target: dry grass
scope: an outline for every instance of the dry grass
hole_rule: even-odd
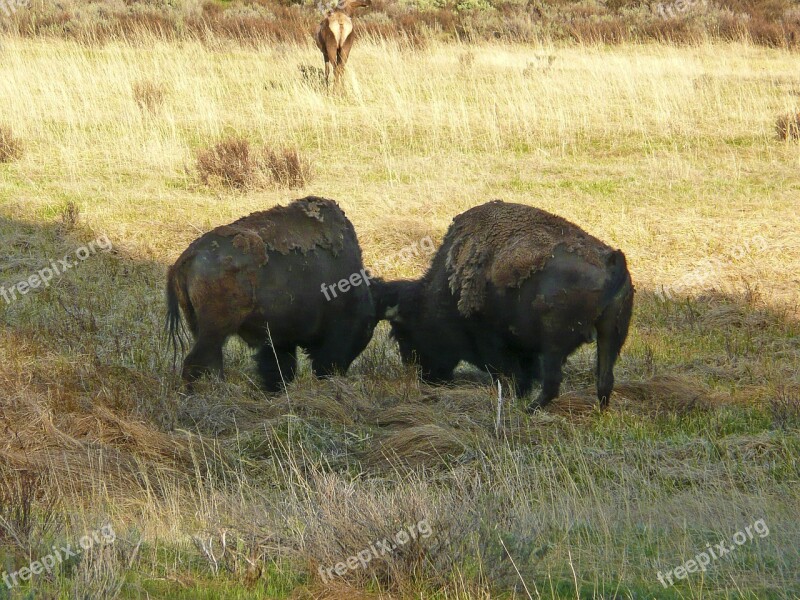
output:
[[[210,39],[205,42],[109,41],[101,48],[54,39],[11,38],[0,67],[0,97],[6,118],[25,138],[25,159],[0,166],[0,284],[5,290],[105,232],[116,250],[92,256],[50,283],[8,303],[0,297],[0,423],[0,524],[0,555],[15,569],[109,519],[122,540],[113,553],[95,553],[54,578],[38,578],[23,590],[34,597],[94,596],[135,595],[158,597],[312,597],[325,594],[473,598],[519,594],[522,579],[535,597],[662,597],[656,576],[763,516],[773,532],[673,590],[684,598],[794,597],[798,567],[798,355],[798,146],[775,140],[774,117],[796,105],[798,56],[745,44],[582,46],[487,44],[453,47],[431,41],[423,47],[364,38],[353,50],[343,93],[333,96],[298,75],[298,67],[319,60],[315,47]],[[592,347],[568,360],[562,396],[545,412],[524,413],[525,400],[505,397],[498,423],[496,385],[482,372],[462,366],[453,386],[427,387],[402,365],[383,325],[347,376],[316,382],[306,360],[285,395],[265,396],[258,388],[249,350],[232,341],[226,349],[227,381],[203,381],[190,396],[181,391],[162,337],[164,270],[202,231],[306,193],[281,190],[263,159],[262,148],[275,149],[283,186],[298,180],[300,157],[315,156],[313,191],[338,200],[356,227],[368,266],[381,264],[383,277],[417,276],[429,257],[399,251],[427,236],[439,242],[453,215],[492,197],[527,203],[558,213],[626,252],[638,293],[634,324],[616,371],[617,387],[608,412],[596,410]],[[324,585],[317,572],[424,518],[434,534]],[[130,91],[141,81],[170,81],[169,99],[144,118]],[[681,281],[674,298],[660,299],[656,291]]]
[[[5,163],[13,161],[21,157],[23,148],[20,140],[14,136],[12,129],[9,127],[4,125],[0,125],[0,163]]]
[[[249,141],[241,137],[229,136],[208,149],[201,150],[197,157],[197,170],[201,182],[206,185],[214,185],[218,183],[239,190],[252,189],[272,185],[285,188],[302,188],[311,176],[311,165],[294,149],[285,149],[277,152],[268,148],[252,149]]]
[[[780,140],[796,139],[800,139],[800,112],[783,115],[776,120],[776,132]]]
[[[63,208],[61,212],[61,229],[68,232],[73,230],[78,226],[80,218],[80,210],[74,201],[69,200]]]
[[[161,108],[167,95],[167,91],[165,87],[159,83],[148,80],[135,82],[132,87],[132,94],[134,100],[141,110],[146,110],[151,113],[154,113]]]
[[[280,187],[294,189],[304,187],[311,177],[311,164],[300,156],[296,149],[284,149],[280,151],[275,151],[268,148],[263,148],[263,164],[265,169],[269,174],[273,182]]]
[[[202,150],[197,155],[197,169],[201,182],[206,185],[213,185],[218,182],[235,189],[244,189],[254,186],[258,171],[256,162],[252,154],[250,143],[245,138],[231,136],[224,139],[210,148]]]

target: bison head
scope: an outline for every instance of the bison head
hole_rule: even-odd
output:
[[[425,345],[423,340],[418,338],[422,327],[420,311],[421,306],[420,297],[421,290],[419,282],[402,280],[387,282],[380,281],[373,285],[372,289],[377,311],[378,320],[387,319],[390,323],[393,337],[399,344],[401,357],[404,363],[416,362],[419,347]]]
[[[454,345],[442,343],[451,333],[445,324],[435,315],[428,314],[424,297],[425,291],[421,281],[400,280],[388,282],[381,281],[372,287],[373,298],[376,305],[378,320],[387,319],[390,323],[392,336],[398,343],[400,354],[404,364],[415,364],[419,366],[424,379],[430,381],[440,381],[448,379],[457,358],[449,355],[447,349]]]

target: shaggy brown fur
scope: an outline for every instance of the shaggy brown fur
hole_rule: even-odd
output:
[[[371,6],[371,0],[341,0],[336,8],[328,12],[326,16],[318,27],[314,37],[317,45],[323,55],[325,66],[325,80],[328,85],[330,68],[333,67],[334,75],[334,83],[338,84],[355,38],[353,31],[353,26],[351,18],[356,8]]]
[[[321,293],[321,285],[347,278],[364,270],[360,249],[352,224],[334,201],[316,197],[306,197],[290,204],[251,214],[228,225],[218,227],[194,241],[169,270],[167,291],[168,307],[167,327],[174,341],[180,340],[180,314],[182,310],[196,343],[184,362],[183,377],[189,383],[204,373],[213,372],[222,376],[222,348],[228,336],[237,335],[254,348],[260,348],[257,358],[266,389],[274,391],[293,378],[297,366],[296,351],[299,346],[311,354],[313,371],[323,376],[346,369],[370,339],[375,322],[374,308],[367,286],[360,286],[329,301]]]
[[[225,237],[233,237],[233,245],[243,250],[260,254],[269,251],[275,251],[285,255],[295,249],[305,254],[316,248],[331,250],[335,255],[341,251],[343,240],[342,232],[346,227],[347,220],[335,202],[323,198],[308,197],[296,201],[286,206],[277,206],[267,211],[255,212],[228,225],[218,227],[211,233]]]
[[[575,253],[592,265],[602,269],[613,249],[563,218],[528,206],[503,202],[498,200],[475,207],[455,217],[443,244],[450,247],[446,262],[451,293],[460,297],[458,303],[459,312],[465,316],[479,312],[484,304],[487,282],[500,289],[518,287],[534,273],[542,269],[553,254],[556,247],[562,245],[569,253]]]
[[[563,365],[569,355],[583,344],[597,340],[597,395],[602,407],[607,406],[614,384],[613,367],[626,338],[632,311],[634,291],[623,252],[611,248],[564,219],[530,206],[493,201],[469,210],[455,218],[423,279],[412,281],[376,281],[371,288],[379,316],[389,320],[404,363],[418,365],[424,381],[449,382],[458,363],[464,361],[511,380],[518,396],[526,396],[536,378],[542,380],[540,395],[530,406],[531,410],[545,405],[559,394]]]

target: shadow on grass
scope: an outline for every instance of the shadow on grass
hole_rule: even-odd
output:
[[[690,492],[692,506],[710,490],[759,486],[776,493],[798,476],[786,454],[795,448],[798,423],[798,321],[752,297],[715,294],[665,303],[646,291],[639,291],[631,334],[617,367],[617,387],[608,412],[598,412],[594,396],[593,347],[578,352],[567,364],[564,392],[547,411],[526,415],[523,400],[508,399],[498,415],[494,383],[470,369],[455,386],[435,387],[418,383],[414,370],[402,366],[384,325],[347,376],[315,381],[306,368],[284,394],[264,395],[255,384],[249,354],[239,345],[228,346],[227,382],[205,381],[191,397],[181,393],[163,337],[165,264],[138,259],[121,240],[111,240],[115,250],[95,253],[57,279],[2,306],[0,380],[6,441],[0,450],[0,464],[6,479],[25,473],[45,478],[42,487],[62,498],[90,502],[101,486],[104,499],[174,498],[184,494],[205,506],[216,493],[259,499],[228,506],[234,529],[252,541],[260,561],[272,555],[275,544],[310,565],[310,590],[316,585],[313,566],[335,562],[423,513],[435,515],[436,545],[423,546],[346,580],[360,590],[377,583],[391,590],[421,571],[437,586],[446,586],[448,569],[475,582],[474,590],[513,590],[520,580],[506,558],[512,553],[526,582],[535,582],[552,597],[605,597],[670,596],[643,572],[611,591],[611,572],[586,569],[576,591],[566,567],[565,540],[576,539],[586,562],[598,558],[587,549],[603,545],[623,561],[604,523],[614,522],[630,544],[642,536],[641,556],[669,544],[673,524],[639,532],[634,523],[657,517],[645,507],[618,515],[618,493],[650,494],[677,513]],[[34,225],[0,218],[0,285],[10,286],[102,235],[81,223]],[[363,522],[336,516],[342,505],[362,516]],[[298,538],[284,523],[301,523],[308,529]],[[704,542],[702,531],[693,533],[692,544]],[[396,511],[389,525],[382,511]],[[699,511],[694,522],[713,518]],[[554,512],[547,520],[538,511]]]

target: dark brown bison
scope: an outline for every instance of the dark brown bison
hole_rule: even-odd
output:
[[[628,332],[634,291],[623,252],[611,248],[564,219],[530,206],[493,201],[469,210],[454,219],[427,273],[418,281],[372,282],[379,317],[388,319],[404,361],[417,363],[425,380],[447,382],[461,359],[495,374],[513,378],[518,396],[529,393],[534,379],[542,380],[541,392],[529,409],[544,405],[558,395],[565,359],[582,344],[597,339],[597,393],[602,407],[607,406],[614,382],[613,367]]]
[[[167,285],[167,328],[175,348],[181,343],[181,310],[196,342],[184,361],[182,376],[188,384],[204,373],[223,374],[223,345],[229,336],[236,334],[252,347],[259,349],[255,357],[266,389],[273,392],[280,389],[282,380],[288,383],[295,375],[298,346],[309,353],[314,373],[324,376],[345,371],[370,340],[376,321],[376,313],[369,289],[370,281],[365,275],[360,247],[352,224],[335,202],[322,198],[309,197],[265,211],[254,213],[231,224],[219,227],[195,240],[169,270]],[[332,297],[322,292],[330,282],[352,281],[359,277],[359,283]]]

